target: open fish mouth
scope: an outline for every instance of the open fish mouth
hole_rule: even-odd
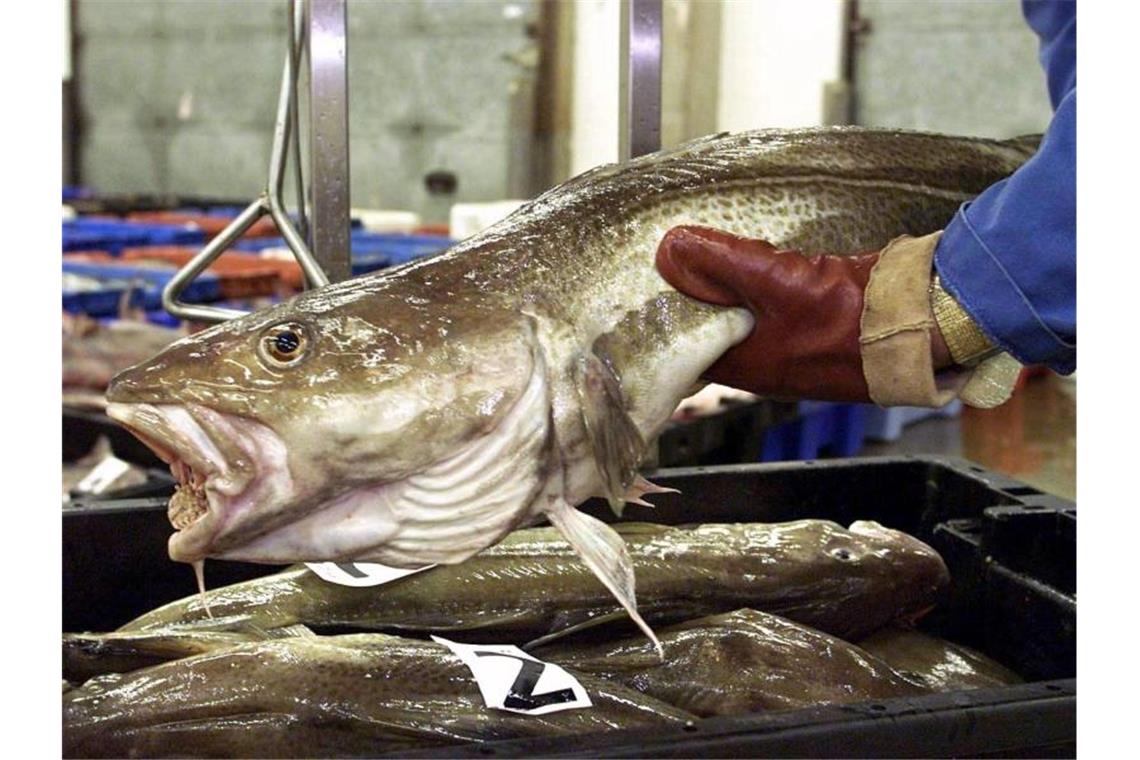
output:
[[[242,421],[198,405],[127,403],[108,404],[108,415],[126,428],[168,465],[178,485],[168,505],[168,519],[177,532],[170,538],[169,551],[172,559],[191,562],[204,558],[224,527],[256,500],[259,482],[265,479],[259,476],[257,436],[251,435],[248,426],[264,427],[250,421]]]
[[[205,487],[207,481],[181,460],[177,460],[169,466],[178,483],[175,493],[169,502],[168,518],[175,530],[184,530],[206,516],[209,511],[209,502]]]

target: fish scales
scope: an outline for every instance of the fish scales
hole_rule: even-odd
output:
[[[487,708],[468,668],[443,645],[375,634],[332,637],[306,637],[248,644],[121,674],[101,676],[63,693],[63,757],[359,757],[433,746],[528,737],[570,736],[614,729],[677,726],[695,716],[619,685],[586,674],[578,678],[591,697],[592,707],[540,715],[520,715]]]
[[[197,498],[169,542],[171,558],[192,563],[207,557],[283,564],[300,561],[373,561],[401,567],[462,562],[521,526],[549,519],[634,620],[653,636],[638,615],[630,557],[616,533],[574,507],[591,497],[605,497],[619,514],[624,502],[638,497],[637,466],[681,399],[724,351],[749,335],[754,320],[748,310],[705,304],[674,291],[654,269],[655,248],[668,229],[681,224],[704,225],[806,251],[852,253],[880,248],[900,233],[924,234],[944,227],[959,205],[1014,170],[1034,152],[1034,140],[998,141],[862,128],[824,128],[715,136],[619,165],[595,169],[547,192],[500,223],[435,257],[300,294],[290,301],[193,335],[117,377],[108,392],[109,412],[168,460],[188,467]]]
[[[536,656],[574,670],[606,678],[703,717],[743,714],[767,710],[788,709],[919,695],[929,691],[894,671],[886,662],[847,642],[780,617],[748,608],[729,613],[692,620],[660,631],[666,657],[660,661],[644,639],[624,639],[589,645],[556,645],[539,649]]]
[[[116,672],[127,672],[168,661],[232,647],[243,643],[270,638],[266,635],[227,631],[176,632],[172,631],[149,631],[123,634],[64,634],[62,641],[63,679],[79,684],[93,677]]]

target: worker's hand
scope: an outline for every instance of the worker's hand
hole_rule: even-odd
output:
[[[865,294],[872,269],[881,257],[878,251],[846,256],[820,255],[808,257],[797,251],[780,251],[770,244],[700,227],[680,227],[669,230],[658,247],[656,262],[661,275],[679,291],[709,303],[750,308],[755,317],[755,328],[745,340],[731,349],[705,373],[705,379],[771,397],[865,402],[871,400],[864,369],[860,336]],[[936,327],[930,333],[935,369],[952,363]],[[930,364],[913,371],[931,373]]]

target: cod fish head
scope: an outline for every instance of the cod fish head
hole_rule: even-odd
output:
[[[858,520],[849,525],[849,532],[863,546],[852,550],[863,554],[869,571],[880,573],[882,577],[890,579],[892,587],[892,595],[899,610],[908,610],[911,618],[916,619],[929,611],[935,599],[947,589],[951,580],[949,570],[938,552],[921,540],[900,530],[892,529],[870,520]]]
[[[119,374],[108,389],[108,414],[131,431],[169,464],[180,485],[170,503],[169,517],[176,530],[168,545],[172,559],[194,563],[207,557],[271,563],[365,560],[407,567],[436,562],[456,562],[492,544],[518,524],[541,485],[548,412],[545,378],[529,322],[488,298],[449,293],[433,296],[428,283],[365,278],[310,291],[278,306],[227,322],[177,341],[156,356]]]

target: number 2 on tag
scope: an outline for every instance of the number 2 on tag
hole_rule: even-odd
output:
[[[592,703],[584,688],[573,675],[558,665],[541,661],[510,645],[472,645],[456,643],[433,635],[433,640],[447,647],[469,668],[488,707],[522,714],[539,715],[564,710],[591,707]]]
[[[505,657],[521,662],[521,667],[504,700],[505,707],[528,711],[562,703],[572,702],[577,698],[572,687],[535,695],[534,691],[540,677],[547,666],[542,662],[509,654],[475,651],[475,657]]]

